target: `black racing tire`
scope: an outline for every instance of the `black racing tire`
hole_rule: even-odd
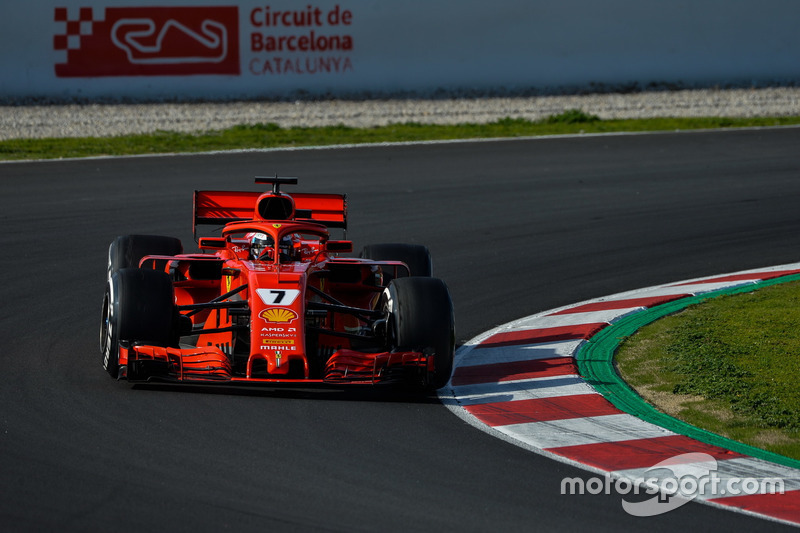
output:
[[[179,239],[171,237],[147,235],[126,235],[117,237],[109,246],[108,261],[108,280],[114,272],[124,268],[137,268],[141,259],[148,255],[177,255],[183,253],[182,243]]]
[[[384,302],[389,316],[388,325],[389,330],[388,334],[390,349],[403,350],[434,350],[435,371],[426,377],[426,385],[433,389],[442,388],[449,380],[452,372],[455,347],[454,311],[452,301],[446,284],[441,279],[426,277],[395,278],[387,287]]]
[[[176,336],[175,319],[176,313],[172,283],[168,274],[150,269],[124,268],[113,273],[108,281],[103,305],[100,336],[103,368],[114,378],[119,377],[119,350],[121,341],[140,341],[157,346],[169,346],[175,344]]]
[[[375,244],[364,246],[359,257],[379,261],[400,261],[406,264],[409,268],[411,277],[430,277],[433,273],[433,262],[428,248],[425,245],[397,243],[386,243],[382,244]],[[384,272],[384,284],[387,285],[394,277]]]

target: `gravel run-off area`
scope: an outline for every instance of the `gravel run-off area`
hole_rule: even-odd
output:
[[[507,117],[537,120],[576,108],[603,119],[718,116],[727,117],[776,116],[800,115],[800,87],[721,90],[713,89],[591,94],[586,95],[416,99],[336,100],[281,102],[256,101],[187,103],[0,105],[0,140],[23,138],[108,136],[166,131],[195,132],[223,129],[242,124],[274,123],[283,127],[307,127],[333,125],[364,127],[410,122],[433,124],[486,123]]]

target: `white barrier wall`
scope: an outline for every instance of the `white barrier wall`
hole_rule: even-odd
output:
[[[383,0],[166,0],[160,3],[140,0],[6,0],[0,20],[0,97],[124,97],[141,98],[206,97],[210,98],[287,96],[300,91],[315,94],[430,92],[439,89],[542,89],[660,83],[687,85],[800,82],[800,0],[495,0],[491,1]]]

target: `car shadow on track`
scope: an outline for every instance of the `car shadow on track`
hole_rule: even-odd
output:
[[[435,391],[426,390],[412,387],[394,387],[386,386],[382,387],[364,386],[338,387],[329,385],[284,386],[280,387],[272,386],[265,387],[218,385],[203,385],[159,383],[139,383],[131,386],[131,390],[171,392],[189,394],[206,394],[291,399],[321,400],[328,401],[433,404],[440,403]]]

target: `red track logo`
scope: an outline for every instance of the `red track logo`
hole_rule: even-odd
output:
[[[136,7],[96,9],[84,7],[74,12],[65,7],[55,8],[54,20],[63,32],[54,35],[54,49],[66,51],[66,62],[54,65],[57,77],[134,76],[212,74],[240,75],[238,9],[234,6],[213,7]]]

